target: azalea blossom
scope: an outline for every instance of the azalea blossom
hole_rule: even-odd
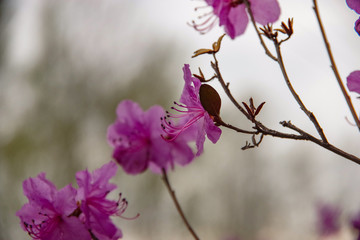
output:
[[[202,18],[207,17],[200,23],[196,23],[194,20],[192,25],[195,29],[202,33],[208,32],[216,23],[218,17],[220,26],[224,26],[226,33],[233,39],[238,36],[244,33],[248,24],[249,20],[246,11],[246,6],[244,0],[205,0],[208,5],[212,7],[212,12],[208,12],[198,18]],[[280,7],[277,0],[248,0],[255,21],[262,25],[266,25],[273,22],[277,21],[280,15]]]
[[[356,92],[360,94],[360,70],[356,70],[358,71],[353,71],[347,78],[347,86],[350,91],[352,91]]]
[[[114,148],[113,157],[123,168],[128,174],[138,174],[149,168],[156,173],[160,173],[162,169],[174,168],[175,162],[181,165],[185,165],[191,162],[194,158],[194,154],[189,146],[187,138],[181,137],[171,142],[165,141],[161,136],[163,133],[161,126],[161,119],[165,114],[164,108],[157,106],[153,106],[144,112],[138,104],[130,100],[123,100],[118,106],[116,111],[117,117],[114,123],[108,127],[107,138],[110,145]]]
[[[77,208],[76,201],[75,202],[76,190],[70,184],[62,189],[57,190],[54,184],[47,180],[44,173],[40,173],[36,178],[30,178],[24,181],[23,186],[24,193],[29,200],[16,214],[21,220],[21,225],[24,230],[28,232],[29,236],[33,239],[50,240],[77,240],[79,239],[90,240],[91,238],[90,234],[78,217],[72,215]]]
[[[93,239],[110,240],[116,240],[122,237],[122,233],[120,229],[115,226],[109,216],[117,216],[121,217],[128,205],[127,201],[120,196],[118,201],[114,201],[106,199],[107,194],[116,188],[117,186],[108,182],[116,173],[117,165],[112,161],[91,173],[86,170],[77,172],[76,177],[79,186],[76,190],[70,184],[58,191],[53,183],[46,179],[45,173],[41,173],[35,178],[30,178],[24,181],[23,185],[24,193],[29,200],[16,214],[20,218],[22,227],[33,239],[42,240],[89,240]]]
[[[87,229],[91,229],[91,231],[98,239],[107,240],[116,240],[122,237],[122,233],[120,229],[115,226],[109,216],[122,216],[127,207],[127,201],[120,196],[118,201],[114,201],[106,199],[107,194],[116,189],[116,185],[109,183],[109,180],[116,175],[118,165],[112,161],[95,170],[92,174],[88,172],[88,170],[81,171],[76,174],[76,179],[79,186],[77,193],[76,199],[80,206],[81,213],[80,217],[84,222]]]
[[[349,8],[350,8],[356,12],[356,13],[360,14],[360,1],[358,0],[346,0],[346,2]],[[354,28],[356,32],[360,35],[360,16],[359,18],[355,23],[355,24]]]
[[[175,106],[171,108],[178,113],[174,114],[167,113],[166,119],[164,117],[162,126],[165,133],[163,136],[167,141],[173,141],[182,136],[188,139],[193,139],[196,141],[197,151],[196,155],[199,156],[203,151],[203,147],[205,139],[205,135],[214,143],[216,143],[220,137],[221,133],[221,129],[215,125],[212,118],[204,108],[201,103],[200,100],[199,92],[201,84],[200,80],[192,76],[189,65],[185,64],[183,68],[185,84],[179,103],[174,102]],[[174,119],[179,120],[174,124]]]

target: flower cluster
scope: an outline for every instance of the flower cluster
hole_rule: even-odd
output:
[[[349,7],[350,8],[356,12],[356,13],[360,14],[360,1],[358,0],[346,0],[346,2]],[[359,18],[355,23],[355,24],[354,28],[356,32],[360,35],[360,16]]]
[[[209,31],[215,24],[216,18],[214,18],[214,15],[218,17],[220,26],[224,26],[226,33],[233,39],[238,36],[244,33],[248,24],[249,20],[246,11],[246,5],[245,1],[250,5],[251,13],[255,21],[263,25],[277,21],[280,15],[280,7],[277,1],[278,0],[206,0],[206,3],[213,8],[213,14],[205,14],[209,16],[203,23],[199,24],[193,23],[194,28],[202,33]]]
[[[79,188],[75,189],[70,184],[59,190],[55,186],[54,184],[45,177],[45,173],[40,173],[37,177],[28,179],[23,182],[23,191],[29,201],[15,214],[20,218],[22,227],[33,239],[46,240],[88,240],[92,239],[111,240],[116,240],[122,237],[122,233],[120,229],[115,226],[109,216],[122,216],[128,204],[126,200],[120,196],[118,200],[114,201],[106,199],[107,194],[116,188],[116,186],[108,182],[117,172],[117,165],[113,161],[90,173],[86,170],[77,173],[76,178]]]
[[[212,118],[203,107],[200,101],[199,92],[201,84],[200,80],[192,76],[189,65],[185,65],[183,69],[185,84],[180,100],[181,101],[171,108],[180,114],[171,114],[159,106],[153,106],[144,112],[138,104],[130,100],[124,100],[118,105],[116,113],[117,117],[114,123],[109,126],[107,133],[107,138],[110,145],[114,148],[113,157],[123,168],[128,174],[139,174],[149,168],[155,173],[159,173],[163,169],[173,168],[175,163],[177,163],[183,166],[189,163],[194,159],[195,155],[188,143],[195,140],[197,148],[196,156],[199,156],[203,151],[203,147],[205,139],[205,134],[215,144],[221,135],[221,129],[215,125]]]

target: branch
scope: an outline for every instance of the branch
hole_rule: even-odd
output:
[[[337,80],[337,81],[346,101],[349,108],[357,126],[360,132],[360,121],[354,109],[351,99],[346,90],[343,83],[337,68],[330,46],[321,20],[316,0],[313,0],[314,5],[313,8],[315,12],[317,20],[318,21],[321,32],[331,64],[331,67]]]
[[[168,191],[174,203],[176,208],[182,219],[184,223],[195,240],[199,240],[199,238],[194,231],[186,218],[178,201],[176,197],[175,192],[171,187],[170,183],[167,176],[165,169],[162,169],[162,179],[165,184]]]
[[[326,143],[328,142],[325,135],[314,114],[307,109],[298,95],[294,89],[287,74],[284,63],[282,57],[279,41],[275,38],[273,40],[276,49],[277,57],[277,61],[282,72],[285,81],[290,91],[302,110],[308,117],[313,123],[322,140]]]
[[[299,133],[306,138],[303,140],[308,140],[319,145],[324,148],[327,149],[332,152],[343,157],[352,161],[355,163],[360,164],[360,158],[359,158],[340,149],[329,143],[316,138],[311,135],[300,129],[294,125],[289,121],[287,122],[284,121],[279,123],[283,126],[291,129],[298,132]]]

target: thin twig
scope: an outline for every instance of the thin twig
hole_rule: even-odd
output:
[[[217,77],[225,92],[228,96],[231,101],[238,109],[241,112],[250,120],[252,120],[251,116],[247,113],[245,109],[240,105],[232,95],[230,90],[229,87],[229,83],[225,83],[225,82],[222,77],[218,64],[217,57],[216,59],[216,55],[214,52],[213,57],[215,62],[211,62],[212,68],[214,69],[216,76]]]
[[[244,2],[245,4],[252,23],[260,41],[260,42],[264,49],[266,54],[272,59],[275,61],[277,61],[277,58],[270,52],[265,43],[263,39],[261,34],[258,29],[256,23],[251,9],[250,2],[248,0],[244,0]]]
[[[331,67],[337,80],[337,81],[346,101],[349,108],[356,124],[360,132],[360,121],[354,108],[350,97],[345,88],[342,80],[338,71],[337,66],[334,59],[326,33],[322,23],[317,4],[317,0],[313,0],[314,5],[313,8],[315,12],[317,20],[318,21],[321,32],[331,64]]]
[[[260,133],[259,131],[249,131],[241,129],[230,124],[226,123],[221,120],[222,121],[216,121],[216,123],[220,126],[222,126],[233,130],[240,133],[249,134],[254,134],[256,135]]]
[[[280,45],[276,37],[273,41],[276,49],[277,57],[277,61],[282,72],[285,81],[290,91],[302,110],[308,117],[313,123],[322,140],[326,143],[328,142],[324,133],[314,114],[307,109],[298,95],[294,89],[287,74],[284,63],[282,57],[280,46]]]
[[[175,206],[183,221],[186,226],[191,234],[194,238],[194,239],[199,240],[199,237],[198,237],[193,229],[186,218],[178,201],[176,197],[175,192],[172,188],[168,179],[165,169],[162,169],[162,179],[165,184],[168,191],[175,205]]]
[[[304,139],[307,140],[317,144],[326,149],[334,153],[352,161],[355,163],[360,164],[360,158],[357,157],[342,150],[327,142],[321,141],[323,140],[318,139],[304,131],[300,129],[291,123],[290,121],[287,122],[283,121],[285,122],[281,122],[280,124],[295,131],[296,131],[306,138]]]

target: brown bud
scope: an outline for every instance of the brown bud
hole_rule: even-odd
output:
[[[200,87],[199,96],[200,94],[200,101],[203,107],[209,114],[210,115],[214,117],[220,117],[221,99],[219,95],[215,89],[211,86],[207,84],[202,84]]]
[[[293,34],[294,30],[293,32],[293,18],[289,18],[288,20],[288,24],[286,25],[283,21],[281,24],[281,29],[274,29],[277,31],[287,35],[289,37]]]
[[[219,37],[218,41],[213,43],[213,50],[214,52],[218,52],[220,49],[222,40],[225,35],[224,33],[223,35]]]
[[[220,36],[218,40],[216,41],[218,42],[214,42],[212,46],[213,49],[204,49],[206,48],[200,49],[195,51],[193,56],[191,57],[193,58],[203,54],[211,54],[216,53],[220,50],[221,42],[223,38],[226,35],[224,34],[221,36]]]
[[[261,28],[260,26],[260,30],[261,30],[263,35],[264,35],[271,40],[276,39],[278,35],[278,33],[273,31],[272,24],[269,24],[264,26]]]

